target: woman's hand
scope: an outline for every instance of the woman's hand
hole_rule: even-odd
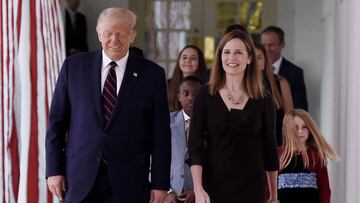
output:
[[[194,190],[195,194],[195,203],[210,203],[210,199],[207,193],[203,188],[199,188],[199,189]]]

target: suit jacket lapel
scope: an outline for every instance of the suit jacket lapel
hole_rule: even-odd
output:
[[[104,126],[103,113],[103,111],[101,101],[101,75],[102,57],[102,53],[103,52],[99,51],[96,53],[96,57],[91,58],[88,62],[89,71],[90,77],[89,85],[92,90],[92,98],[97,114],[97,115],[102,126]]]
[[[279,75],[281,75],[282,76],[287,74],[287,68],[286,70],[287,62],[287,61],[284,57],[280,65],[279,71]]]
[[[120,88],[117,98],[117,101],[112,113],[112,115],[108,125],[106,129],[110,126],[112,122],[119,113],[121,110],[125,102],[129,99],[128,95],[132,92],[131,90],[136,82],[141,76],[139,72],[139,68],[137,65],[136,58],[131,54],[130,54],[127,62],[125,70],[124,75]]]

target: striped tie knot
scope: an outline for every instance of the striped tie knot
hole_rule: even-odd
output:
[[[189,130],[190,124],[190,118],[186,120],[185,123],[185,132],[186,142],[188,142],[189,136],[189,132],[190,128]]]
[[[111,61],[109,64],[111,68],[115,68],[117,65],[115,61]]]
[[[110,69],[108,73],[104,84],[102,96],[102,103],[104,115],[105,127],[108,123],[111,117],[111,114],[116,103],[117,97],[117,80],[116,75],[115,68],[117,65],[113,60],[112,62],[108,64],[110,65]]]

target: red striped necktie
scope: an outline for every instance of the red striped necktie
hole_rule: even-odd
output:
[[[102,96],[102,104],[104,115],[104,123],[106,127],[111,117],[111,114],[116,103],[117,97],[117,81],[116,77],[115,68],[117,65],[113,60],[109,65],[111,66],[105,81]]]
[[[185,132],[186,144],[188,144],[189,134],[190,120],[190,118],[186,120],[185,123]]]

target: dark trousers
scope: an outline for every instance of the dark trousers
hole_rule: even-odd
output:
[[[83,201],[80,202],[83,203],[117,203],[120,201],[117,201],[115,196],[112,191],[111,185],[110,185],[108,176],[107,172],[107,168],[106,164],[102,163],[101,162],[99,169],[96,179],[90,191]]]

